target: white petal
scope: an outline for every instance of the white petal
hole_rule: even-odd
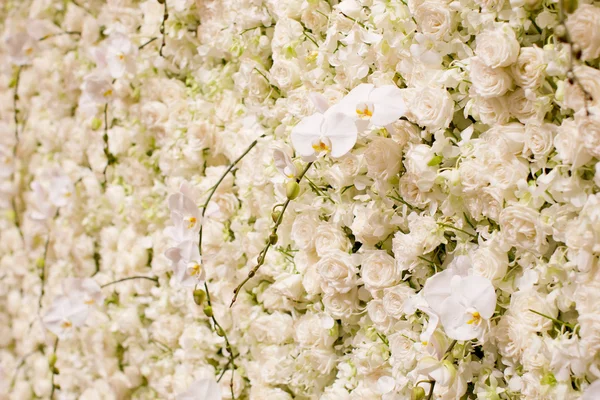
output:
[[[222,400],[221,389],[219,384],[215,380],[211,379],[202,379],[195,382],[189,387],[187,391],[177,396],[176,400]]]
[[[296,152],[303,157],[311,156],[314,152],[312,145],[313,141],[321,136],[321,130],[324,120],[324,115],[320,113],[316,113],[304,118],[292,129],[291,138],[292,144]]]
[[[449,297],[442,305],[441,321],[448,337],[457,340],[470,340],[478,337],[480,329],[477,324],[468,324],[470,317],[466,307],[454,297]]]
[[[371,124],[379,126],[385,126],[397,120],[406,114],[406,107],[401,90],[394,85],[386,85],[381,87],[374,89],[368,99],[374,103],[374,110],[373,115],[371,118]]]
[[[462,279],[455,290],[459,293],[455,293],[462,297],[468,307],[472,307],[478,311],[483,319],[487,319],[491,318],[495,310],[497,298],[493,285],[488,279],[480,276],[469,276]]]
[[[349,92],[338,104],[336,107],[342,112],[354,118],[356,117],[356,108],[357,104],[367,102],[369,98],[369,94],[373,91],[375,85],[371,84],[360,84]]]
[[[450,287],[450,283],[453,276],[454,275],[452,269],[447,269],[433,276],[427,280],[423,289],[423,296],[429,305],[436,313],[441,314],[441,305],[451,294]]]
[[[331,142],[331,156],[336,158],[344,155],[352,149],[356,143],[358,132],[355,124],[354,119],[343,113],[339,112],[333,112],[325,115],[325,120],[323,126],[323,136],[327,137]]]
[[[312,92],[308,94],[311,101],[315,107],[317,111],[321,113],[325,113],[330,106],[328,101],[326,97],[319,93],[313,92]]]

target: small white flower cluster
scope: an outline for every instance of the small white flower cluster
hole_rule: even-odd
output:
[[[111,399],[248,400],[600,399],[600,5],[593,1],[489,0],[45,0],[6,0],[0,6],[0,234],[0,399]]]

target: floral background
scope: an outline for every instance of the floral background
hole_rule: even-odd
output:
[[[0,5],[0,389],[1,399],[410,399],[600,399],[600,70],[600,3],[583,0],[326,0],[4,0]]]

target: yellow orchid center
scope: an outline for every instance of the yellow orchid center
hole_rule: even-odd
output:
[[[93,305],[95,303],[94,299],[90,299],[92,298],[86,300],[83,302],[87,305]]]
[[[479,312],[476,311],[472,313],[472,320],[471,318],[468,322],[467,320],[467,324],[471,325],[474,324],[478,324],[481,320],[481,316]]]
[[[25,54],[27,55],[31,55],[33,52],[33,48],[31,47],[29,47],[25,49]]]
[[[125,55],[121,53],[121,54],[118,55],[118,57],[120,60],[124,60],[125,59]]]
[[[320,153],[325,152],[327,153],[331,151],[331,147],[330,142],[329,140],[325,138],[326,139],[319,138],[312,143],[312,148],[313,148],[315,152]]]
[[[363,103],[359,103],[356,107],[356,112],[357,116],[361,119],[368,119],[372,117],[373,113],[373,108],[372,104]]]
[[[105,97],[108,97],[112,95],[113,93],[112,89],[109,89],[103,93],[104,98]]]
[[[62,322],[61,326],[63,329],[67,329],[72,327],[72,323],[70,321],[66,320]]]
[[[202,268],[200,264],[197,263],[188,268],[188,271],[191,276],[195,276],[196,277],[200,276],[201,272],[202,272]]]
[[[190,217],[188,221],[189,221],[188,224],[187,228],[190,229],[194,227],[197,221],[198,220],[194,217]]]

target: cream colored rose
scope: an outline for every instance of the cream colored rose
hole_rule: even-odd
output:
[[[474,103],[474,107],[481,121],[485,124],[490,125],[507,123],[510,119],[510,114],[508,107],[506,96],[504,96],[491,98],[477,97]]]
[[[422,89],[405,89],[405,97],[408,104],[409,116],[414,118],[415,122],[433,132],[443,128],[447,128],[452,119],[454,112],[454,103],[448,92],[444,89],[427,87]]]
[[[531,124],[527,124],[525,130],[525,144],[523,152],[526,155],[531,153],[537,160],[548,155],[553,150],[554,146],[553,142],[556,131],[556,125],[545,123],[540,125],[533,123]]]
[[[518,85],[525,88],[537,89],[542,83],[545,77],[545,72],[546,64],[544,61],[544,53],[540,48],[533,46],[535,47],[525,47],[521,48],[519,55],[515,63],[511,67],[511,71],[513,78]]]
[[[404,315],[404,306],[407,300],[408,300],[415,295],[415,291],[407,284],[404,283],[384,289],[383,304],[387,314],[394,318],[399,319]]]
[[[448,6],[442,2],[432,1],[426,1],[417,7],[414,17],[422,33],[429,35],[436,40],[441,40],[450,30],[452,26],[452,15]]]
[[[474,274],[485,277],[491,281],[502,279],[506,274],[509,260],[506,252],[502,251],[497,244],[492,243],[485,246],[481,246],[471,254],[471,262]]]
[[[415,143],[419,143],[421,140],[421,130],[416,126],[410,122],[405,120],[399,120],[386,127],[391,136],[392,139],[402,147],[403,147],[410,142]]]
[[[315,250],[320,257],[324,257],[328,253],[339,251],[346,253],[351,249],[351,244],[345,233],[337,226],[331,223],[323,222],[317,228],[314,237]]]
[[[307,250],[313,248],[314,244],[314,238],[319,221],[315,216],[308,214],[300,214],[295,219],[292,225],[291,238],[295,246],[302,250]]]
[[[286,60],[278,59],[273,64],[269,72],[269,74],[274,84],[282,90],[290,90],[300,83],[300,70],[297,63]]]
[[[476,46],[475,53],[483,63],[492,68],[505,67],[509,66],[515,62],[519,54],[520,45],[515,36],[514,31],[506,25],[492,30],[487,30],[478,34],[476,38]]]
[[[324,256],[316,265],[316,271],[321,277],[321,289],[326,293],[345,293],[349,291],[357,285],[357,276],[358,270],[356,267],[357,263],[354,256],[338,251],[336,252],[331,252]]]
[[[529,122],[537,122],[542,120],[546,110],[544,103],[528,97],[526,92],[521,87],[508,95],[509,112],[520,121],[524,123]]]
[[[583,136],[576,123],[576,122],[571,119],[565,119],[559,128],[554,140],[554,146],[558,154],[558,159],[562,160],[565,163],[571,164],[575,168],[579,167],[590,161],[592,157],[585,145]]]
[[[319,315],[311,312],[308,312],[295,321],[294,338],[301,346],[309,348],[314,346],[323,347],[329,347],[334,343],[337,337],[330,335],[329,330],[324,328],[322,321]]]
[[[349,319],[358,309],[359,304],[358,301],[358,292],[356,288],[346,293],[334,293],[325,295],[322,300],[326,312],[335,319]]]
[[[394,321],[386,312],[382,300],[374,299],[368,302],[367,307],[367,312],[371,320],[377,329],[384,332],[388,332],[392,325]]]
[[[531,251],[539,255],[547,243],[546,237],[547,235],[547,227],[543,225],[540,214],[537,210],[520,204],[516,204],[507,207],[500,213],[499,222],[504,242],[519,249]]]
[[[579,131],[579,134],[588,153],[599,159],[600,157],[600,115],[599,117],[600,110],[597,109],[589,115],[585,115],[577,116],[577,127]]]
[[[579,65],[574,68],[574,73],[578,81],[585,89],[592,98],[586,102],[588,107],[596,107],[600,108],[600,70],[586,66]],[[572,85],[567,81],[565,85],[565,95],[564,102],[566,106],[576,111],[576,112],[582,109],[586,103],[584,100],[584,95],[576,81]]]
[[[361,276],[366,288],[370,290],[377,290],[392,286],[398,283],[401,279],[401,271],[396,265],[395,259],[389,255],[386,251],[382,250],[368,252],[362,260]]]
[[[472,57],[470,64],[470,76],[473,90],[480,96],[486,98],[498,97],[503,95],[512,88],[513,82],[509,74],[504,69],[500,68],[495,69],[488,66],[477,57]]]
[[[367,145],[367,149],[364,154],[364,156],[367,166],[367,175],[373,178],[388,180],[397,175],[401,169],[402,153],[402,148],[392,139],[380,137],[377,137]]]
[[[600,57],[600,8],[594,5],[588,4],[582,4],[573,14],[569,15],[566,23],[572,42],[577,44],[582,48],[582,60],[592,60]]]
[[[505,2],[505,0],[475,0],[475,3],[479,5],[484,11],[488,11],[492,12],[501,10]]]

